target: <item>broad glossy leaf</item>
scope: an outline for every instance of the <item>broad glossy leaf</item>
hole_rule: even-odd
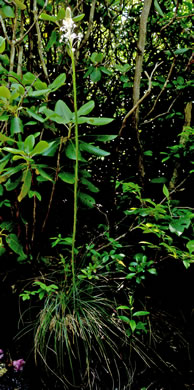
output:
[[[60,172],[59,175],[58,175],[61,180],[69,184],[74,184],[75,180],[75,175],[69,172]]]
[[[134,332],[136,328],[136,322],[134,320],[130,320],[130,322],[129,322],[132,332]]]
[[[68,123],[72,121],[73,114],[69,108],[66,104],[66,103],[61,100],[58,100],[55,107],[55,113],[56,113],[61,116],[61,117],[65,119],[66,123]]]
[[[35,75],[30,72],[28,72],[24,74],[22,79],[22,83],[25,85],[31,85],[34,81],[36,77],[35,76]]]
[[[31,171],[28,169],[24,171],[23,174],[22,180],[23,182],[20,194],[18,196],[18,200],[20,203],[22,199],[27,195],[29,191],[31,186],[32,176]]]
[[[49,147],[49,143],[45,141],[39,141],[33,150],[31,151],[30,156],[32,157],[37,154],[43,154],[44,151],[45,153],[45,150]]]
[[[87,194],[82,192],[79,192],[79,198],[83,204],[84,204],[89,207],[94,207],[94,206],[96,203],[94,198]]]
[[[22,120],[18,117],[14,117],[11,121],[10,131],[11,135],[17,134],[19,133],[23,133],[23,124]]]
[[[8,152],[16,155],[20,154],[18,155],[24,156],[25,154],[26,153],[22,150],[14,148],[9,147],[5,147],[2,149]]]
[[[49,86],[49,88],[53,91],[57,90],[59,88],[63,85],[64,85],[66,78],[66,74],[64,73],[60,74]]]
[[[24,147],[25,151],[27,154],[31,152],[33,148],[35,143],[35,139],[33,135],[32,134],[30,135],[25,139],[24,143]]]
[[[1,36],[0,37],[0,54],[4,52],[5,48],[5,38]]]
[[[90,101],[83,105],[78,111],[78,116],[85,115],[87,115],[94,109],[95,103],[93,100],[90,100]]]
[[[1,115],[0,117],[0,121],[8,121],[9,117],[9,115]]]
[[[80,142],[80,150],[83,151],[84,151],[97,156],[104,157],[110,155],[110,153],[93,145],[88,143]]]
[[[8,88],[4,86],[0,86],[0,98],[2,97],[7,99],[9,100],[11,96],[10,92]]]
[[[61,20],[65,19],[66,14],[65,9],[61,7],[58,12],[57,16],[57,20]]]
[[[8,5],[3,7],[2,7],[1,11],[3,12],[4,16],[10,18],[14,18],[15,16],[14,9]]]
[[[72,160],[76,160],[76,153],[75,146],[71,141],[67,146],[65,150],[65,153],[68,158]],[[78,160],[83,162],[87,162],[86,161],[82,156],[79,150],[78,155]]]
[[[49,109],[45,107],[43,107],[42,112],[46,115],[46,119],[45,120],[49,119],[59,124],[64,124],[69,123],[69,121],[64,119],[65,118],[61,116],[54,111]]]

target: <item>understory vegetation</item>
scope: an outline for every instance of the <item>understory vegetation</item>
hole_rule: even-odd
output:
[[[44,389],[149,390],[191,389],[194,383],[193,356],[193,278],[194,246],[193,167],[192,86],[192,0],[164,0],[84,0],[79,1],[69,0],[0,0],[0,273],[1,315],[0,338],[0,389]]]

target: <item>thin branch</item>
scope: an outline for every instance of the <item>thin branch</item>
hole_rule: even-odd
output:
[[[156,119],[160,117],[168,114],[176,101],[180,95],[182,93],[180,92],[175,98],[172,102],[167,111],[161,114],[156,115],[155,117],[150,119],[151,120],[145,120],[145,121],[141,123],[141,126],[152,122]]]
[[[145,73],[148,79],[148,88],[146,92],[144,94],[137,102],[132,108],[126,115],[122,123],[122,125],[119,131],[119,136],[120,138],[123,129],[126,125],[127,120],[133,113],[137,108],[144,100],[150,93],[151,92],[152,84],[152,80],[154,73],[158,67],[163,63],[161,62],[157,64],[156,64],[150,76],[149,76],[147,72],[145,70]]]
[[[168,83],[170,78],[175,65],[176,59],[176,57],[174,57],[173,62],[171,65],[170,69],[165,82],[159,94],[155,100],[155,101],[150,111],[146,115],[143,119],[147,118],[154,110],[157,103],[160,97],[164,91]]]
[[[37,33],[38,41],[38,50],[41,63],[44,74],[47,80],[49,80],[48,72],[47,69],[43,54],[42,42],[41,33],[40,27],[39,24],[37,17],[38,16],[37,9],[37,0],[34,0],[33,7],[34,16],[36,29]]]
[[[1,14],[0,15],[0,20],[4,34],[7,41],[9,45],[11,45],[11,41],[8,36],[5,24],[4,25],[4,21]]]

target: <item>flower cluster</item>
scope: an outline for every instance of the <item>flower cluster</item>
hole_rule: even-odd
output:
[[[68,41],[73,47],[73,43],[74,43],[81,40],[82,38],[82,34],[80,33],[76,34],[74,31],[76,27],[76,25],[73,20],[71,16],[71,11],[69,7],[67,7],[66,12],[66,16],[62,23],[60,30],[62,33],[60,40],[62,42],[64,39],[67,43]]]
[[[23,371],[23,368],[25,364],[25,361],[23,359],[20,359],[12,361],[10,364],[7,365],[11,366],[11,364],[15,372]],[[1,348],[0,350],[0,359],[1,361],[4,357],[4,352]],[[7,369],[6,370],[7,372]]]

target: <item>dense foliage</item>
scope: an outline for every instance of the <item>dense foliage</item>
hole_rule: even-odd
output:
[[[163,271],[172,286],[177,272],[192,276],[192,264],[194,260],[194,242],[192,196],[193,169],[192,86],[191,68],[193,63],[191,44],[192,34],[192,1],[148,0],[87,0],[83,1],[17,0],[9,1],[0,0],[0,241],[2,286],[12,286],[13,294],[20,302],[21,324],[18,344],[32,339],[36,364],[44,366],[54,388],[104,389],[103,382],[108,388],[131,389],[159,389],[161,385],[157,379],[158,372],[168,375],[171,388],[180,381],[175,379],[180,362],[172,368],[174,361],[164,362],[167,357],[160,346],[165,338],[169,340],[169,348],[183,354],[186,361],[190,361],[190,352],[186,353],[188,342],[180,331],[175,332],[172,317],[161,308],[159,317],[154,302],[157,282],[163,292]],[[149,370],[147,379],[141,375],[146,366],[153,369],[153,378]],[[169,329],[165,334],[164,323]],[[137,363],[137,376],[134,371]]]

